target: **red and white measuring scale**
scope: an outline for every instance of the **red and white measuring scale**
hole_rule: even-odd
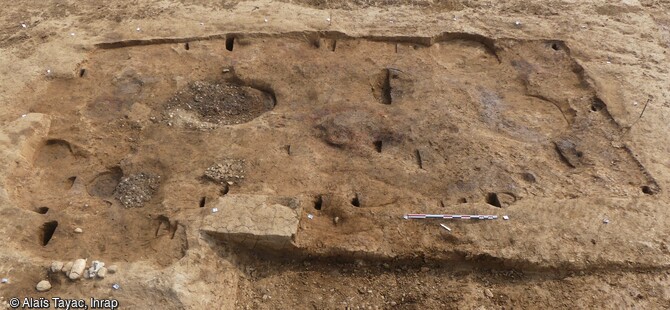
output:
[[[464,215],[442,214],[406,214],[403,219],[427,219],[431,218],[440,219],[468,219],[489,220],[493,220],[499,217],[496,215]]]

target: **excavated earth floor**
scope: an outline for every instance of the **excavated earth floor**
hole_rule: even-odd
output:
[[[99,6],[92,3],[20,1],[0,17],[0,203],[0,277],[0,308],[13,297],[114,298],[127,310],[159,305],[167,309],[275,309],[614,308],[670,308],[667,204],[670,168],[667,50],[670,44],[670,4],[659,1],[511,3],[480,1],[370,3],[348,2],[326,3],[234,2],[217,5],[176,1],[154,1],[128,6],[116,1]],[[47,271],[52,261],[71,261],[79,257],[119,265],[119,271],[102,279],[71,280],[61,273]],[[495,214],[494,220],[405,219],[411,214]],[[35,284],[49,279],[52,289],[37,293]]]

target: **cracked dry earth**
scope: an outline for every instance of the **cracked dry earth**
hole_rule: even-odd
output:
[[[1,308],[10,297],[116,298],[123,309],[145,309],[155,304],[167,309],[396,309],[623,308],[660,309],[670,307],[667,203],[670,168],[667,50],[670,43],[670,4],[660,1],[523,2],[464,1],[430,2],[250,2],[147,1],[132,7],[113,0],[108,4],[20,1],[0,16],[0,185],[0,276],[10,281],[0,284]],[[113,278],[74,281],[46,270],[53,260],[96,259],[119,267]],[[407,213],[508,215],[510,220],[404,220]],[[52,283],[49,292],[37,292],[34,285],[45,279]]]

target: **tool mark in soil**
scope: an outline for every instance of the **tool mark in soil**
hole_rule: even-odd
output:
[[[642,188],[641,189],[644,194],[648,195],[652,195],[656,194],[656,190],[651,187],[652,186],[645,185],[640,187]]]
[[[351,205],[355,207],[361,207],[361,200],[359,194],[360,193],[355,193],[354,196],[351,201]]]
[[[420,169],[423,169],[423,163],[422,156],[420,150],[416,149],[415,150],[414,154],[415,160],[417,164]]]
[[[592,112],[597,112],[603,110],[606,106],[604,102],[600,99],[598,98],[594,98],[592,103],[590,109]]]
[[[382,153],[383,141],[381,140],[375,140],[373,143],[374,146],[377,153]]]
[[[41,241],[43,246],[49,245],[48,244],[52,238],[58,226],[58,222],[56,221],[49,221],[51,222],[47,222],[42,225],[41,234]]]
[[[497,193],[487,193],[486,198],[486,203],[493,206],[498,208],[502,208],[502,205],[498,197]]]
[[[74,185],[75,182],[77,178],[76,176],[72,176],[67,179],[66,185],[66,189],[71,189]]]
[[[314,200],[314,209],[317,210],[322,210],[323,204],[323,196],[321,195],[317,195]]]
[[[376,99],[381,103],[387,105],[391,105],[393,100],[392,96],[391,75],[391,70],[387,68],[382,70],[377,76],[376,80],[372,87],[373,94]]]
[[[235,37],[233,36],[229,36],[231,37],[226,37],[225,43],[226,47],[227,50],[232,52],[234,48],[235,41]]]
[[[177,220],[176,219],[173,223],[167,216],[163,215],[160,215],[155,219],[159,222],[155,231],[155,237],[158,237],[162,227],[165,226],[165,229],[170,236],[170,239],[174,239],[177,229],[178,231],[179,225],[179,221]]]
[[[312,46],[317,49],[324,48],[332,52],[335,52],[337,43],[337,39],[322,38],[318,37],[313,40],[312,41]]]
[[[553,49],[555,51],[559,51],[563,48],[561,42],[551,42],[550,45],[551,49]]]

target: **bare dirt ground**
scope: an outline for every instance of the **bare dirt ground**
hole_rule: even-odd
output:
[[[0,279],[0,308],[9,308],[12,297],[113,298],[125,309],[354,309],[666,308],[670,306],[668,191],[670,184],[670,95],[667,51],[670,47],[670,1],[282,1],[16,1],[0,8]],[[103,278],[70,280],[63,272],[48,270],[53,261],[67,262],[80,258],[118,266],[118,271]],[[500,216],[495,220],[405,220],[406,213],[487,214]],[[36,284],[47,279],[52,288],[38,293]]]

